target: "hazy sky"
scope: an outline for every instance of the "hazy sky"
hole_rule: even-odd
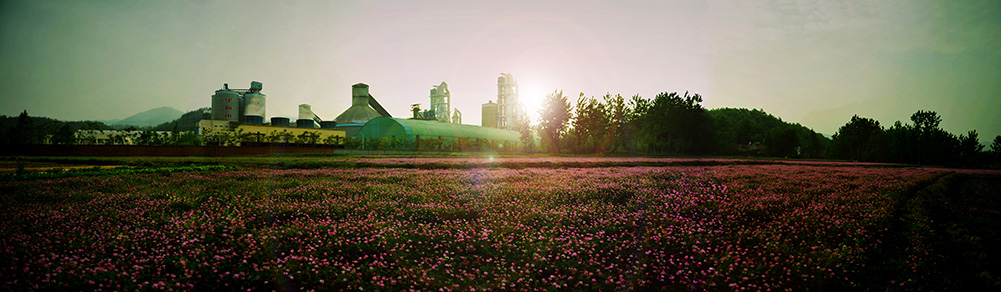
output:
[[[829,1],[440,1],[0,1],[0,114],[15,115],[21,112],[65,120],[118,119],[161,105],[186,111],[210,105],[210,96],[226,82],[235,88],[247,88],[252,80],[263,81],[268,116],[297,116],[297,104],[308,103],[321,118],[332,119],[349,107],[352,83],[369,83],[371,92],[395,117],[410,117],[409,104],[420,103],[427,109],[429,88],[443,81],[449,84],[454,106],[463,112],[463,123],[480,124],[480,104],[496,99],[496,77],[510,71],[520,81],[522,98],[533,111],[544,94],[560,88],[567,96],[617,94],[650,98],[660,92],[687,91],[703,94],[707,108],[730,107],[758,108],[830,136],[854,114],[877,119],[886,127],[920,109],[935,110],[943,117],[942,127],[956,135],[975,129],[985,143],[1001,131],[1001,1]]]

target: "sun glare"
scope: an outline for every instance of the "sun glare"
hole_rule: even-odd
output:
[[[538,123],[539,117],[538,113],[547,94],[552,92],[555,88],[548,78],[544,68],[539,68],[536,66],[526,66],[521,70],[511,72],[518,81],[519,87],[519,98],[521,102],[525,107],[526,113],[532,124]]]
[[[519,79],[519,85],[521,86],[519,94],[519,98],[525,107],[527,115],[533,125],[539,121],[539,110],[548,91],[545,88],[540,86],[532,80],[523,80]]]

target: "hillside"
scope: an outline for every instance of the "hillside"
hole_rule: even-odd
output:
[[[185,113],[171,107],[159,107],[142,112],[113,123],[112,126],[123,126],[146,127],[156,126],[157,125],[175,120],[182,116]]]
[[[830,144],[830,139],[800,124],[786,122],[779,118],[758,109],[734,108],[718,108],[707,111],[718,127],[717,137],[727,150],[727,154],[735,154],[739,152],[734,150],[733,145],[746,145],[756,143],[762,143],[769,147],[761,154],[772,155],[777,146],[786,146],[793,147],[800,146],[800,157],[816,158],[823,157]]]
[[[175,124],[178,131],[185,131],[194,130],[197,128],[197,124],[202,118],[203,112],[210,109],[206,107],[190,111],[182,115],[177,119],[156,125],[153,129],[159,131],[171,131],[175,129]]]

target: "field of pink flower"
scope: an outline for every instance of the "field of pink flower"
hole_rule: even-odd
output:
[[[490,167],[426,169],[397,168],[263,169],[116,175],[0,182],[0,280],[5,290],[303,290],[463,291],[486,290],[571,291],[648,290],[785,290],[908,287],[914,279],[872,276],[873,264],[883,264],[885,251],[896,247],[884,244],[903,196],[954,170],[774,164],[768,165],[735,164],[710,166],[525,168]]]

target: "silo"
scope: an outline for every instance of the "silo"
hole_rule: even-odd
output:
[[[321,129],[333,129],[336,127],[337,123],[334,121],[321,121],[320,124]]]
[[[289,127],[289,125],[290,119],[286,117],[272,117],[271,120],[271,125],[277,127]]]
[[[481,123],[481,127],[498,128],[498,114],[497,116],[498,105],[491,100],[484,104],[482,104]]]
[[[234,91],[223,89],[221,89],[216,91],[212,98],[212,120],[239,121],[240,113],[240,94]]]
[[[254,125],[259,125],[263,123],[264,118],[266,115],[266,95],[261,93],[246,93],[244,96],[244,103],[243,114],[245,117],[244,123]]]
[[[382,116],[379,112],[371,107],[372,104],[377,104],[369,93],[369,86],[363,83],[357,83],[352,86],[352,106],[346,110],[334,119],[337,123],[337,129],[346,131],[347,136],[352,137],[365,123],[374,118]]]

